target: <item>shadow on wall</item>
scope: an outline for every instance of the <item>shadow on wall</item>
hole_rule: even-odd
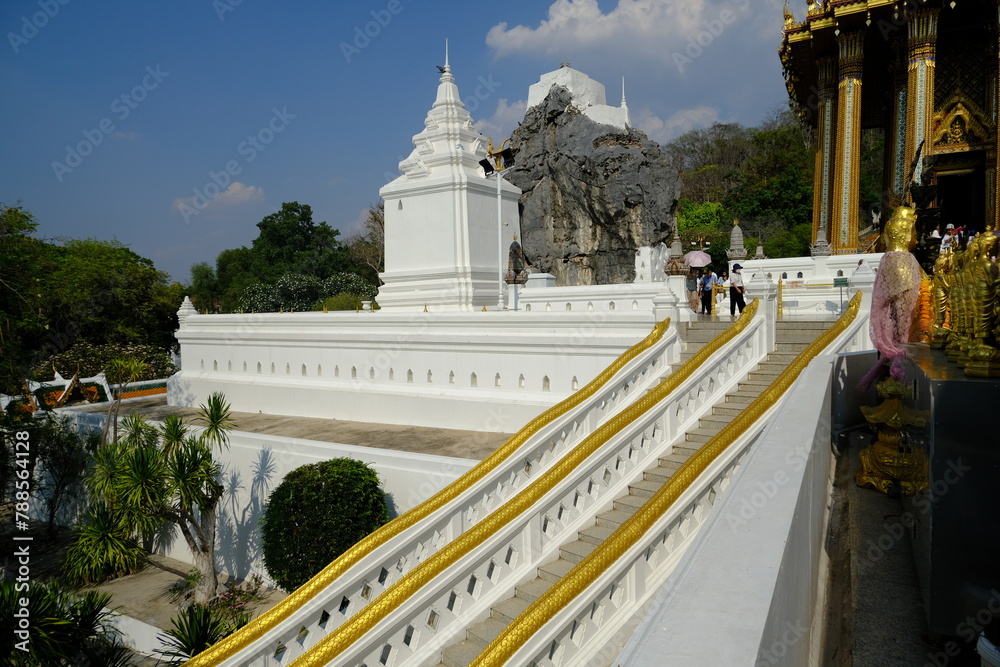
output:
[[[253,464],[248,498],[241,508],[241,498],[246,498],[245,485],[238,470],[225,474],[225,491],[218,513],[216,558],[217,566],[221,571],[239,579],[244,579],[252,573],[256,564],[260,570],[258,574],[267,575],[262,569],[262,548],[260,536],[260,522],[266,502],[270,494],[276,467],[273,453],[269,447],[258,452],[257,460]]]
[[[178,379],[178,375],[176,374],[167,379],[168,395],[168,404],[172,406],[183,407],[197,407],[197,398],[191,390],[191,382]]]

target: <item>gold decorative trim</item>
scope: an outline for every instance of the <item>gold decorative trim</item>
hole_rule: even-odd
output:
[[[853,322],[860,309],[862,293],[857,292],[838,321],[809,345],[778,377],[773,383],[738,416],[703,446],[631,517],[626,521],[594,551],[538,598],[494,639],[483,653],[472,663],[472,667],[497,667],[507,664],[518,650],[562,609],[583,592],[589,584],[600,576],[645,534],[709,466],[712,462],[774,405],[791,386],[804,368]]]
[[[398,580],[373,601],[334,630],[292,663],[291,667],[318,667],[326,665],[346,650],[402,603],[508,523],[527,510],[616,434],[670,394],[719,348],[745,329],[758,309],[760,299],[755,299],[733,324],[647,394],[601,425],[539,477],[520,492]]]
[[[185,663],[185,667],[209,667],[218,665],[244,647],[259,640],[361,560],[367,554],[442,507],[481,479],[520,448],[528,439],[550,423],[592,396],[619,371],[636,357],[662,339],[671,322],[668,318],[654,326],[650,334],[626,351],[584,387],[532,420],[489,456],[449,485],[427,500],[365,537],[277,605],[258,617],[236,632],[215,644]]]

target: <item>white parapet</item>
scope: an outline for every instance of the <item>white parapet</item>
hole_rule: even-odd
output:
[[[172,405],[197,407],[213,391],[222,391],[236,411],[512,433],[532,418],[590,380],[628,348],[649,334],[655,321],[651,309],[626,309],[614,314],[605,309],[544,312],[403,313],[393,312],[190,315],[176,333],[183,350],[183,368],[169,381],[168,402]]]

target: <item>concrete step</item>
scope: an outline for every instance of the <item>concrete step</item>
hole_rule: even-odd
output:
[[[796,320],[794,321],[781,321],[777,322],[777,331],[790,330],[795,330],[808,329],[818,331],[825,331],[833,324],[833,320]]]
[[[595,545],[599,545],[613,533],[614,529],[609,527],[596,524],[588,528],[581,530],[578,534],[580,539],[591,543]],[[648,482],[650,485],[654,482]]]
[[[618,509],[614,509],[600,514],[597,518],[597,525],[617,529],[625,521],[632,516],[633,512],[625,511]]]
[[[671,474],[682,466],[687,460],[697,449],[693,447],[684,448],[679,444],[675,444],[671,453],[667,455],[660,457],[658,461],[658,467],[662,467],[666,469],[671,470]]]
[[[737,404],[718,404],[712,407],[712,411],[714,415],[721,416],[735,417],[740,415],[744,410],[745,406]]]
[[[637,496],[631,494],[627,494],[613,500],[613,509],[633,513],[641,507],[648,499],[647,497]]]
[[[515,595],[530,602],[533,602],[546,592],[554,583],[536,576],[536,578],[518,585],[515,589]]]
[[[485,648],[485,645],[480,646],[479,642],[467,639],[459,643],[445,648],[442,653],[442,660],[440,664],[446,667],[468,667],[482,652]]]
[[[575,565],[580,562],[593,551],[598,547],[594,544],[579,539],[568,543],[559,548],[560,557]]]
[[[685,442],[690,443],[704,444],[716,435],[721,430],[722,426],[716,427],[703,427],[699,425],[699,427],[689,430],[685,435]]]
[[[506,626],[512,622],[532,603],[528,600],[515,596],[494,605],[491,609],[491,615]]]
[[[761,392],[773,383],[774,378],[768,378],[766,379],[761,379],[745,380],[738,383],[738,390],[754,391]]]
[[[654,468],[648,469],[643,473],[643,479],[660,484],[666,483],[678,468],[679,470],[680,464],[663,465],[661,460],[661,464]]]
[[[731,404],[748,405],[754,401],[759,396],[759,392],[739,392],[727,394],[725,398],[725,402]]]
[[[481,643],[483,650],[506,628],[507,624],[495,618],[491,617],[468,628],[467,633],[467,640]]]
[[[719,415],[712,413],[700,417],[699,426],[704,427],[721,428],[728,424],[732,421],[733,417],[732,415]]]
[[[661,484],[660,484],[642,479],[629,485],[629,492],[634,495],[647,498],[651,497],[661,488]]]
[[[554,583],[558,581],[572,569],[572,564],[563,559],[557,559],[538,567],[538,578],[548,582]]]

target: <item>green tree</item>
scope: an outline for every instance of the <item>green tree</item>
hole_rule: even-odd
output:
[[[317,286],[344,275],[366,276],[359,281],[369,286],[374,293],[378,272],[362,260],[367,256],[375,263],[378,223],[373,219],[364,242],[370,245],[355,245],[356,252],[363,247],[370,252],[364,256],[355,252],[339,240],[340,232],[324,222],[314,223],[311,206],[287,201],[280,210],[267,216],[257,224],[259,232],[250,247],[234,248],[222,251],[216,259],[214,294],[221,312],[246,311],[309,310],[315,307],[318,300],[344,291],[363,296],[360,291],[344,289],[334,292]],[[195,265],[192,269],[192,290],[202,294],[210,283],[211,275],[205,265]],[[311,290],[317,294],[307,294]]]
[[[195,264],[191,268],[191,283],[188,293],[196,309],[200,312],[218,312],[222,301],[215,269],[209,264],[205,262]]]
[[[43,283],[47,269],[46,245],[34,237],[38,226],[33,216],[20,206],[7,206],[0,202],[0,392],[12,395],[22,393],[23,379],[31,362],[31,351],[35,342],[43,337],[49,326],[48,314],[43,297]]]
[[[341,458],[302,466],[290,472],[271,494],[261,522],[262,546],[265,565],[272,579],[284,590],[291,591],[303,584],[355,543],[385,523],[388,518],[384,492],[379,488],[378,475],[373,469],[359,461]]]
[[[97,453],[87,483],[93,502],[88,523],[81,528],[67,554],[66,576],[73,581],[93,581],[116,575],[125,567],[133,567],[135,560],[135,545],[166,521],[177,526],[192,554],[195,566],[202,573],[195,591],[195,602],[204,603],[214,596],[219,585],[215,568],[216,522],[218,507],[224,490],[220,481],[222,467],[212,454],[214,448],[228,447],[228,432],[233,426],[229,405],[221,394],[215,393],[199,409],[198,419],[204,427],[198,437],[188,436],[183,426],[174,421],[155,430],[140,417],[130,416],[123,420],[121,437],[103,446]]]
[[[274,281],[287,272],[305,273],[320,278],[327,278],[332,272],[345,270],[350,266],[346,247],[338,241],[339,231],[332,228],[325,222],[313,223],[311,206],[295,202],[283,203],[281,210],[265,217],[257,226],[260,231],[251,248],[261,261],[260,267],[264,269],[264,273],[258,277],[265,281]]]

